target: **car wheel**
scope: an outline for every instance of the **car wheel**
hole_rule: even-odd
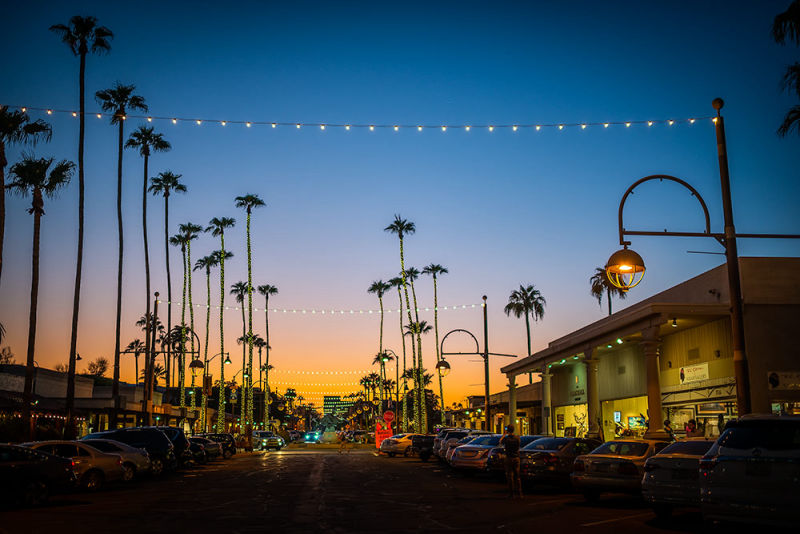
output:
[[[224,453],[224,458],[226,459],[230,459],[232,456],[233,455],[231,451],[230,450],[226,450]]]
[[[406,448],[403,453],[403,456],[406,457],[410,456],[411,452],[411,448],[410,446]]]
[[[164,463],[162,459],[158,458],[151,458],[151,471],[154,476],[158,476],[162,474],[164,470]]]
[[[22,500],[25,506],[38,506],[47,502],[49,493],[46,483],[42,481],[37,480],[27,482],[24,488]]]
[[[123,471],[123,481],[128,482],[132,481],[135,477],[136,470],[132,463],[126,463],[122,465]]]
[[[393,452],[389,452],[388,455],[389,457],[394,458],[396,455],[397,454]]]
[[[595,503],[599,501],[600,496],[600,492],[598,491],[585,491],[584,490],[583,495],[586,501],[590,503]]]
[[[99,490],[103,485],[104,479],[103,474],[99,470],[93,469],[84,474],[83,478],[82,476],[81,486],[88,491],[94,492]]]
[[[658,518],[662,520],[667,520],[672,516],[673,508],[672,506],[663,504],[653,505],[653,510]]]

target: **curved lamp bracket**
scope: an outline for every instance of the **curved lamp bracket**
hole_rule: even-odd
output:
[[[462,329],[454,329],[447,333],[442,339],[440,343],[440,354],[444,356],[443,346],[444,348],[444,341],[452,334],[458,332],[466,333],[472,338],[475,343],[476,347],[475,354],[482,354],[479,347],[479,343],[476,337],[470,332],[466,330]],[[454,354],[474,354],[472,353],[451,353]]]
[[[635,188],[645,182],[658,179],[659,181],[668,180],[677,183],[690,191],[691,195],[697,198],[704,213],[705,221],[705,234],[711,236],[709,211],[705,202],[697,190],[683,180],[669,175],[657,174],[644,177],[632,184],[627,190],[623,196],[620,203],[618,215],[619,227],[619,236],[620,244],[624,246],[632,244],[625,240],[626,231],[623,222],[623,211],[625,203],[629,195],[633,193]]]

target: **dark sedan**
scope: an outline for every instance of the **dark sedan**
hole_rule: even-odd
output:
[[[492,448],[489,452],[487,460],[486,470],[496,474],[503,474],[505,471],[505,449],[503,445]],[[524,435],[520,437],[520,448],[523,448],[534,441],[544,437],[540,435]]]
[[[547,482],[569,484],[575,458],[580,455],[587,454],[601,445],[601,441],[597,439],[554,437],[548,437],[533,441],[520,451],[521,469],[521,477],[525,480],[533,480]]]
[[[28,506],[33,506],[45,503],[51,494],[66,491],[74,488],[77,482],[72,460],[60,457],[25,447],[4,444],[0,446],[0,498],[2,502]]]
[[[222,447],[219,443],[209,439],[197,436],[194,436],[189,438],[190,443],[195,444],[202,445],[204,449],[205,459],[206,461],[216,459],[222,456]]]

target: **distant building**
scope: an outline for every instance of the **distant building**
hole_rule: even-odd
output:
[[[329,396],[324,396],[323,403],[323,415],[332,415],[338,417],[345,415],[354,403],[352,400],[342,400],[339,395],[331,395]]]

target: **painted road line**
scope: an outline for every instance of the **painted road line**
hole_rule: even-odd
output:
[[[616,518],[584,524],[579,525],[583,527],[588,527],[611,523],[616,522],[643,517],[652,517],[655,515],[651,512],[642,513]]]

